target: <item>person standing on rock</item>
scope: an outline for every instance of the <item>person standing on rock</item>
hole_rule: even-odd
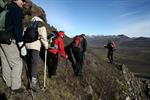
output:
[[[109,40],[106,45],[103,46],[108,49],[108,52],[107,57],[110,63],[112,64],[113,62],[113,54],[114,50],[116,47],[115,42],[110,40]]]

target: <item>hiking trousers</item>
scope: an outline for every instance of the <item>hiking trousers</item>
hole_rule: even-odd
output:
[[[112,62],[113,64],[113,50],[108,50],[108,52],[107,56],[111,64]]]
[[[12,89],[12,90],[19,89],[21,86],[21,77],[23,65],[23,62],[20,56],[20,53],[15,42],[15,40],[13,40],[10,45],[6,44],[0,44],[0,52],[2,67],[2,74],[3,78],[6,83],[6,85]]]
[[[72,50],[74,57],[76,61],[76,65],[75,63],[76,68],[75,69],[76,75],[82,74],[83,64],[83,52],[79,50],[81,49],[78,48],[73,48]]]
[[[47,58],[48,70],[49,78],[51,78],[51,76],[55,76],[56,74],[56,72],[58,64],[58,54],[54,54],[50,52],[48,52]]]
[[[27,54],[28,52],[27,57],[27,65],[29,70],[29,74],[31,76],[29,76],[31,80],[33,78],[31,77],[37,78],[38,70],[39,66],[40,52],[40,51],[32,49],[27,49]]]

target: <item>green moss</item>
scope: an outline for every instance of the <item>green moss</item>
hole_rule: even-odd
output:
[[[128,92],[129,87],[127,83],[123,83],[125,84],[120,84],[120,89],[121,91]]]
[[[63,96],[68,98],[72,97],[72,94],[68,91],[64,91],[63,94]]]

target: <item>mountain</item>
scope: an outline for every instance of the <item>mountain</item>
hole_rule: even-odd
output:
[[[123,35],[116,35],[116,36],[114,35],[112,36],[89,36],[88,39],[87,37],[89,46],[96,47],[103,47],[103,45],[107,43],[108,40],[112,40],[115,41],[118,47],[150,47],[150,38],[142,37],[135,38],[131,38],[127,36]]]
[[[139,38],[134,38],[129,41],[125,41],[119,44],[120,46],[127,47],[150,47],[150,38],[142,37],[137,37]]]

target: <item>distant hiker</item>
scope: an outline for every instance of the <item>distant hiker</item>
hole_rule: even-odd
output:
[[[110,63],[113,63],[113,54],[114,50],[116,47],[115,43],[116,42],[109,40],[106,46],[105,44],[104,47],[108,49],[108,52],[107,57]]]
[[[75,74],[78,76],[82,76],[83,72],[82,70],[84,61],[85,54],[87,46],[87,42],[85,36],[85,34],[83,34],[75,36],[73,41],[72,44],[72,52],[74,56],[75,60]]]
[[[42,18],[40,16],[38,17],[39,16],[34,16],[31,20],[28,27],[27,28],[25,33],[24,34],[25,37],[24,38],[26,42],[27,52],[27,63],[30,75],[31,83],[31,88],[35,90],[36,90],[37,86],[37,78],[38,70],[40,66],[39,67],[40,51],[41,45],[43,45],[47,51],[48,48],[47,33],[46,27],[44,26],[44,22]]]
[[[12,0],[12,2],[4,7],[5,7],[1,13],[0,11],[0,16],[4,10],[4,12],[7,11],[6,13],[6,20],[2,20],[5,21],[5,24],[3,25],[2,26],[3,22],[0,22],[0,53],[2,64],[2,74],[3,78],[6,83],[7,87],[8,87],[7,90],[12,90],[12,93],[16,94],[17,93],[21,93],[23,92],[23,88],[21,88],[21,78],[23,63],[21,57],[25,56],[27,54],[26,49],[24,44],[22,35],[23,33],[23,26],[22,22],[23,18],[23,13],[22,9],[25,2],[24,0]],[[0,0],[0,4],[3,4],[1,2],[4,0]],[[5,14],[2,16],[0,17],[5,17]],[[2,21],[1,19],[0,21]],[[0,6],[2,7],[1,5]],[[2,27],[3,26],[5,27]]]
[[[48,55],[47,60],[48,66],[49,78],[54,77],[56,76],[56,72],[58,63],[58,57],[59,53],[64,59],[67,59],[68,56],[66,54],[64,50],[64,43],[63,42],[64,32],[62,31],[56,32],[58,31],[55,31],[49,35],[54,34],[56,35],[56,37],[52,39],[50,35],[50,38],[48,35],[49,46],[48,51]]]

